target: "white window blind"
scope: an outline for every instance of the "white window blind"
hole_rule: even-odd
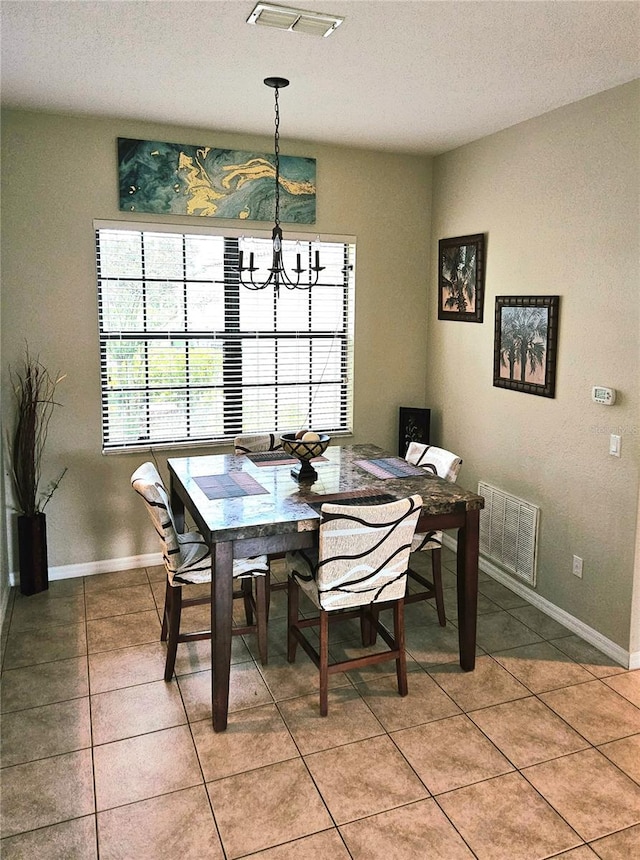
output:
[[[317,286],[300,290],[250,290],[240,284],[238,270],[239,248],[254,252],[257,279],[264,280],[271,255],[271,240],[259,236],[243,237],[206,229],[191,230],[155,225],[95,225],[101,370],[103,451],[226,441],[241,433],[309,428],[330,433],[350,430],[352,417],[352,340],[355,273],[355,242],[347,241],[284,240],[285,266],[295,268],[298,253],[307,272],[317,249],[324,268]]]

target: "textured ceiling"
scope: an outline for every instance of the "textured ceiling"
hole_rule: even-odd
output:
[[[640,76],[640,2],[562,2],[423,0],[416,2],[377,0],[301,0],[296,6],[345,16],[345,22],[327,40],[245,24],[254,0],[171,0],[81,2],[5,0],[0,4],[2,48],[2,104],[8,106],[80,115],[87,114],[145,120],[222,131],[271,134],[273,127],[273,93],[261,81],[270,74],[289,78],[292,85],[281,93],[282,137],[404,152],[439,153]]]

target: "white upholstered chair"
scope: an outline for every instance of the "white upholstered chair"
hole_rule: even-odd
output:
[[[167,491],[154,464],[147,461],[133,473],[131,480],[133,488],[142,498],[160,541],[167,577],[161,636],[161,641],[167,641],[167,652],[164,679],[170,681],[173,674],[178,643],[211,638],[211,630],[189,633],[180,633],[181,608],[196,605],[210,603],[210,595],[206,597],[183,599],[181,587],[211,582],[211,552],[202,535],[196,530],[183,533],[177,532]],[[243,597],[246,611],[249,605],[255,612],[256,622],[247,610],[247,626],[233,628],[233,634],[256,632],[258,640],[258,650],[263,663],[267,663],[267,599],[268,563],[265,555],[233,561],[233,578],[241,581],[242,588],[234,592],[234,597]],[[255,582],[255,596],[252,590]]]
[[[403,607],[410,550],[422,503],[421,496],[415,496],[381,505],[345,505],[325,503],[322,507],[318,549],[300,550],[287,553],[286,560],[289,579],[288,614],[288,661],[294,663],[297,643],[301,645],[320,670],[320,712],[324,717],[328,710],[328,678],[330,674],[395,659],[399,694],[407,695],[407,683]],[[368,629],[372,624],[389,648],[385,650],[330,664],[328,658],[328,633],[329,617],[333,612],[332,619],[360,617],[364,642],[368,639]],[[320,611],[316,618],[299,618],[299,591],[300,587]],[[377,611],[387,605],[393,605],[393,636],[378,622]],[[319,625],[319,653],[303,633],[303,628]]]
[[[410,579],[422,586],[423,590],[415,592],[408,592],[405,598],[406,603],[435,598],[438,617],[441,627],[446,625],[442,583],[441,562],[442,531],[430,531],[425,533],[416,533],[412,543],[411,553],[426,551],[431,552],[433,583],[426,579],[409,566],[408,574]],[[456,482],[462,461],[457,455],[445,449],[416,442],[411,442],[404,457],[407,461],[450,482]]]
[[[262,434],[257,434],[237,436],[234,441],[235,454],[240,454],[257,453],[281,450],[282,448],[279,436],[273,433],[264,433]]]

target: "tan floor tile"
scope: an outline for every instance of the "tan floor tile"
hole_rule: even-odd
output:
[[[204,785],[163,795],[99,813],[97,817],[101,860],[164,860],[172,857],[186,860],[223,860],[223,854]]]
[[[98,694],[91,697],[91,708],[94,745],[98,745],[187,723],[185,710],[177,686],[162,680]]]
[[[322,796],[337,824],[343,824],[365,816],[376,814],[428,796],[427,791],[388,736],[380,736],[306,756],[305,761]]]
[[[154,582],[158,581],[165,582],[167,577],[167,572],[163,563],[159,565],[146,567],[145,569],[148,576],[150,582]]]
[[[88,650],[90,654],[102,651],[112,650],[157,641],[160,636],[160,624],[157,612],[152,610],[87,621],[87,632]]]
[[[578,847],[554,856],[553,860],[597,860],[597,856],[588,845],[583,845]]]
[[[551,710],[535,697],[531,697],[472,712],[470,718],[510,760],[518,769],[584,749],[589,746],[582,736],[573,730]]]
[[[515,607],[509,610],[510,614],[532,629],[545,639],[555,639],[571,635],[571,631],[567,628],[551,617],[532,605],[527,605],[519,607]]]
[[[91,815],[40,829],[5,839],[0,842],[0,856],[5,860],[34,860],[34,858],[45,858],[51,860],[97,860],[95,816]]]
[[[492,653],[532,643],[542,641],[540,636],[508,612],[503,610],[498,612],[490,613],[478,617],[477,626],[477,643],[485,652]]]
[[[251,860],[303,860],[326,860],[330,858],[334,860],[350,860],[350,855],[336,829],[328,830],[251,855]]]
[[[439,796],[438,802],[463,838],[480,860],[539,860],[580,845],[582,841],[552,808],[527,782],[519,773],[513,773],[498,777]]]
[[[138,585],[106,590],[91,591],[86,594],[86,618],[89,620],[155,609],[155,605],[149,583]]]
[[[11,618],[11,632],[13,633],[36,629],[40,630],[50,627],[64,626],[82,621],[85,617],[84,596],[82,592],[77,593],[67,597],[52,597],[48,591],[30,597],[29,602],[22,600],[16,602]]]
[[[640,732],[640,710],[628,701],[605,685],[602,681],[595,680],[588,683],[540,694],[541,699],[589,741],[593,744],[600,744]]]
[[[476,659],[475,668],[472,672],[464,672],[458,665],[447,664],[430,668],[428,672],[464,712],[529,696],[531,692],[488,656],[481,656]]]
[[[543,692],[592,680],[590,673],[549,642],[540,642],[494,653],[493,658],[534,693]]]
[[[640,708],[640,670],[636,670],[625,674],[621,674],[603,679],[603,683],[610,687],[639,708]]]
[[[594,675],[600,678],[606,677],[616,674],[626,672],[626,669],[585,641],[577,636],[573,635],[553,641],[556,646]]]
[[[159,641],[141,645],[90,654],[88,659],[91,693],[96,694],[148,682],[163,679],[166,654],[166,645]]]
[[[231,667],[229,690],[229,713],[270,703],[273,699],[254,662],[237,664]],[[211,670],[178,677],[177,681],[182,695],[189,723],[205,719],[211,719]]]
[[[144,568],[127,570],[86,576],[84,579],[85,594],[88,595],[98,591],[117,588],[148,584],[148,578]]]
[[[32,605],[34,601],[45,600],[51,598],[69,597],[84,594],[84,577],[71,577],[63,579],[49,579],[48,585],[48,589],[35,595],[23,595],[17,587],[15,590],[15,606],[22,602],[28,605]]]
[[[602,860],[627,860],[632,857],[637,856],[640,852],[640,826],[636,825],[627,829],[595,841],[591,846],[598,857]]]
[[[267,705],[236,712],[230,713],[226,732],[214,732],[210,719],[191,723],[191,728],[204,777],[207,782],[298,757],[299,753],[283,720],[274,704]]]
[[[397,680],[395,675],[378,678],[366,683],[357,684],[356,688],[366,703],[388,732],[440,719],[460,713],[460,709],[427,673],[420,669],[408,672],[408,694],[405,698],[398,695]]]
[[[340,829],[354,860],[390,860],[394,858],[409,860],[473,860],[473,855],[454,828],[433,800],[422,800],[399,808],[344,825]]]
[[[295,663],[289,664],[285,656],[269,655],[269,663],[265,666],[259,666],[262,675],[275,700],[280,701],[319,691],[319,670],[300,648]],[[334,689],[338,687],[351,686],[349,679],[342,673],[337,673],[330,676],[329,681],[329,688]]]
[[[408,654],[423,667],[439,664],[459,661],[458,629],[450,623],[444,629],[437,624],[429,624],[417,628],[413,627],[406,630],[406,646]]]
[[[598,747],[601,753],[621,769],[625,773],[640,784],[640,734],[632,736],[608,743]]]
[[[1,752],[2,767],[5,767],[91,747],[91,730],[89,706],[89,698],[78,699],[46,705],[4,715],[2,721]]]
[[[1,711],[4,713],[87,696],[89,692],[87,664],[87,658],[83,656],[54,662],[5,671],[2,676],[1,699],[2,704]]]
[[[457,605],[457,589],[454,582],[453,587],[445,588],[443,592],[446,620],[452,620],[455,624],[458,616]],[[501,607],[492,601],[485,595],[479,591],[477,601],[477,614],[480,615],[500,611]]]
[[[513,591],[497,581],[492,579],[479,581],[479,591],[503,609],[509,609],[529,605],[527,600],[521,597]]]
[[[99,746],[94,748],[94,762],[97,810],[101,811],[196,785],[203,781],[190,731],[185,725]]]
[[[87,647],[85,623],[23,632],[9,635],[7,645],[3,669],[10,669],[86,655]]]
[[[2,834],[6,837],[76,818],[92,814],[94,810],[93,776],[90,750],[83,750],[2,769],[2,804],[0,809]]]
[[[591,749],[531,767],[523,771],[524,775],[585,841],[590,841],[620,829],[640,822],[640,787],[620,771],[596,750]]]
[[[256,770],[218,780],[207,785],[225,851],[230,860],[332,827],[332,821],[301,759],[294,759]]]
[[[288,727],[300,751],[303,755],[383,734],[383,728],[355,690],[351,687],[330,691],[329,695],[328,716],[320,717],[318,693],[279,703],[279,708]]]
[[[512,771],[514,767],[475,726],[466,716],[462,715],[395,732],[391,737],[432,794],[436,795],[492,777]]]

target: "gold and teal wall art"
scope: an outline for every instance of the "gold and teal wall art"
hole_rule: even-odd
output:
[[[275,213],[275,164],[273,156],[261,153],[152,141],[118,138],[120,210],[145,213],[189,215],[248,220],[273,221]],[[280,221],[294,223],[316,223],[316,159],[280,155]]]

